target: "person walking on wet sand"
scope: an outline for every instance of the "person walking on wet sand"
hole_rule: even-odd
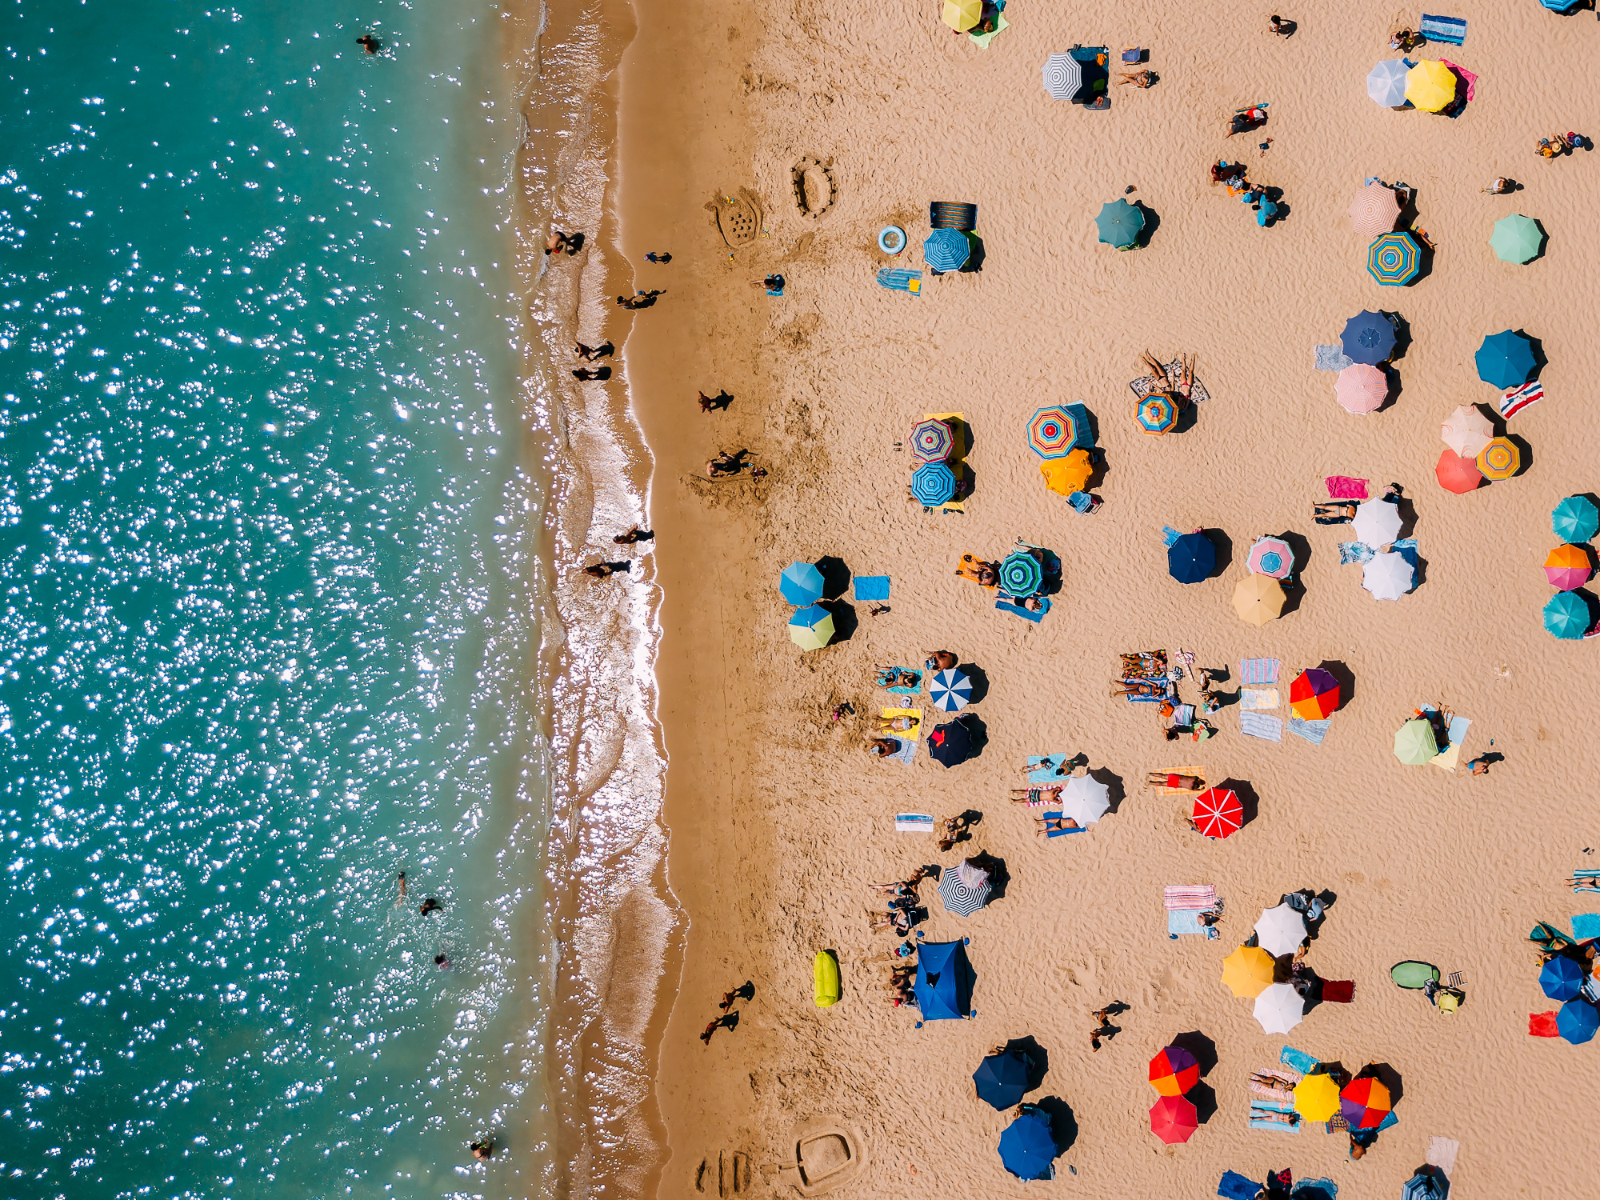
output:
[[[614,355],[614,344],[609,340],[597,347],[592,347],[580,342],[576,344],[574,352],[577,356],[587,361],[593,361],[598,358],[612,356]]]
[[[700,1036],[700,1040],[708,1045],[714,1032],[720,1028],[735,1029],[739,1021],[739,1014],[735,1012],[730,1012],[708,1023]]]
[[[614,544],[623,545],[630,545],[642,541],[650,541],[654,539],[654,532],[642,530],[640,526],[634,525],[626,533],[617,535],[612,538]]]
[[[606,381],[612,376],[612,370],[608,365],[597,368],[579,368],[572,371],[573,376],[582,381]]]
[[[701,390],[698,394],[698,402],[702,413],[717,411],[725,411],[730,407],[733,396],[720,389],[718,395],[714,397],[708,396]]]
[[[660,252],[648,252],[645,257],[648,262],[664,265],[671,262],[672,256],[670,253]]]
[[[592,564],[583,568],[584,573],[594,578],[605,579],[616,573],[628,573],[631,569],[631,561],[618,561],[616,562],[603,562]]]
[[[567,234],[558,230],[552,230],[545,245],[545,255],[549,255],[564,250],[568,256],[575,255],[583,245],[584,234]]]
[[[649,307],[654,305],[658,296],[664,294],[664,289],[637,292],[631,297],[619,296],[615,299],[618,305],[630,310],[635,310]]]
[[[726,1013],[731,1008],[735,1000],[751,1001],[756,991],[753,982],[748,980],[738,988],[724,993],[718,1008]]]

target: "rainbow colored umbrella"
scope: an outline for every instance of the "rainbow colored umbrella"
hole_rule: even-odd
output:
[[[1294,714],[1305,720],[1319,720],[1329,718],[1339,707],[1341,696],[1339,683],[1332,674],[1319,668],[1304,670],[1292,683],[1290,689],[1290,706]]]
[[[1489,480],[1505,480],[1515,475],[1521,466],[1520,453],[1515,444],[1505,437],[1495,437],[1478,454],[1476,464],[1480,472]]]
[[[1057,405],[1038,409],[1027,425],[1028,446],[1041,458],[1052,459],[1065,456],[1081,443],[1088,444],[1090,435],[1082,406],[1071,406],[1079,411],[1075,414],[1067,407]]]
[[[1591,541],[1600,531],[1600,509],[1584,496],[1569,496],[1558,503],[1551,513],[1553,532],[1567,542],[1576,543]]]
[[[1575,640],[1584,638],[1593,624],[1593,615],[1587,599],[1576,591],[1562,591],[1551,597],[1543,609],[1543,621],[1545,629],[1560,640]]]
[[[1167,1144],[1185,1143],[1199,1127],[1198,1113],[1194,1105],[1183,1097],[1164,1095],[1150,1109],[1150,1127],[1152,1132]]]
[[[926,507],[936,507],[949,501],[955,495],[956,479],[949,466],[943,462],[928,462],[919,465],[913,473],[911,484],[912,495]]]
[[[1176,426],[1178,418],[1177,407],[1171,395],[1163,392],[1153,392],[1139,402],[1136,415],[1141,428],[1148,434],[1160,435],[1170,431]]]
[[[1243,807],[1236,793],[1232,789],[1210,788],[1199,794],[1194,802],[1192,818],[1200,833],[1206,837],[1226,839],[1243,826]]]
[[[1549,583],[1561,591],[1570,591],[1581,586],[1589,580],[1592,572],[1587,552],[1581,547],[1570,544],[1564,544],[1552,550],[1545,561],[1544,569]]]
[[[918,462],[942,462],[949,459],[954,448],[954,438],[951,428],[944,421],[930,418],[922,421],[913,427],[910,437],[910,445],[914,459]]]
[[[1181,1046],[1171,1045],[1156,1054],[1149,1062],[1149,1081],[1161,1096],[1181,1096],[1199,1082],[1200,1074],[1198,1063],[1193,1054]]]
[[[1351,1129],[1376,1129],[1391,1111],[1393,1106],[1389,1090],[1380,1080],[1369,1076],[1355,1079],[1340,1091],[1340,1109]]]
[[[1450,105],[1456,95],[1456,76],[1441,60],[1422,60],[1407,72],[1405,97],[1415,108],[1430,112],[1438,112]]]
[[[1436,465],[1436,479],[1442,488],[1456,494],[1465,494],[1478,488],[1484,480],[1474,458],[1465,457],[1445,448]]]
[[[1373,241],[1369,249],[1368,272],[1381,284],[1388,286],[1404,286],[1417,278],[1421,269],[1421,247],[1405,232],[1390,232],[1381,235]]]
[[[1294,558],[1293,551],[1283,539],[1269,536],[1258,538],[1251,548],[1247,560],[1247,567],[1251,572],[1269,576],[1280,580],[1286,578],[1293,568]]]

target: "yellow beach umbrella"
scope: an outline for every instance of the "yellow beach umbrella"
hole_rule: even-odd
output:
[[[1079,447],[1061,458],[1050,459],[1040,464],[1040,469],[1050,490],[1068,496],[1085,488],[1093,472],[1093,465],[1088,451]]]
[[[1480,472],[1489,480],[1505,480],[1515,475],[1520,468],[1520,452],[1514,443],[1503,437],[1496,437],[1489,441],[1479,453],[1477,457],[1477,465]]]
[[[947,26],[959,32],[969,31],[979,23],[982,13],[982,0],[943,0],[942,19]]]
[[[1308,1121],[1325,1122],[1340,1112],[1340,1087],[1331,1075],[1324,1073],[1306,1075],[1293,1090],[1293,1108]]]
[[[1438,112],[1446,107],[1456,98],[1456,77],[1446,65],[1436,60],[1422,60],[1407,73],[1405,99],[1417,108],[1429,112]]]
[[[1270,576],[1261,574],[1250,574],[1238,582],[1233,597],[1233,606],[1237,615],[1243,620],[1259,627],[1280,616],[1286,598],[1282,587],[1278,580]]]
[[[1272,956],[1260,947],[1240,946],[1223,960],[1222,982],[1238,997],[1254,998],[1274,982],[1275,964]]]

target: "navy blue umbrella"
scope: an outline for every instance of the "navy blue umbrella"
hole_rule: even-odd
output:
[[[1348,321],[1341,335],[1343,353],[1357,363],[1376,365],[1387,360],[1396,343],[1396,333],[1392,322],[1381,313],[1364,310]]]
[[[1586,973],[1575,960],[1564,957],[1556,957],[1544,964],[1539,977],[1540,986],[1547,997],[1561,1001],[1571,1000],[1578,996],[1584,983]]]
[[[1207,579],[1215,568],[1215,549],[1213,543],[1202,533],[1195,532],[1182,535],[1168,547],[1169,572],[1174,579],[1186,584],[1196,583]]]
[[[1049,1119],[1036,1109],[1030,1109],[1013,1121],[1001,1135],[998,1146],[1001,1161],[1005,1168],[1020,1179],[1029,1180],[1053,1177],[1053,1162],[1056,1150]]]
[[[918,962],[913,987],[922,1021],[967,1018],[970,1014],[970,1001],[973,976],[965,954],[963,940],[941,943],[920,942],[917,947]]]
[[[934,728],[928,738],[930,756],[948,768],[963,763],[976,755],[979,747],[968,722],[970,714]]]
[[[977,1097],[998,1110],[1003,1111],[1018,1105],[1027,1091],[1032,1061],[1020,1051],[1010,1051],[985,1057],[973,1075]]]
[[[1581,1044],[1594,1038],[1600,1026],[1600,1011],[1586,999],[1576,998],[1565,1002],[1558,1012],[1557,1025],[1559,1035],[1572,1044]]]

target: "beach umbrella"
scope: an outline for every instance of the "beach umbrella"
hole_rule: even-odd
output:
[[[1050,459],[1038,465],[1046,480],[1049,489],[1068,496],[1085,489],[1094,471],[1094,467],[1088,450],[1080,448],[1073,450],[1064,457]]]
[[[1044,89],[1055,99],[1071,101],[1083,86],[1082,64],[1070,54],[1053,54],[1047,60],[1042,69]]]
[[[968,1018],[972,1015],[970,1005],[971,991],[974,975],[964,949],[965,941],[938,942],[918,942],[913,987],[922,1022]]]
[[[1421,272],[1421,247],[1405,232],[1387,232],[1376,238],[1369,247],[1368,272],[1381,284],[1388,286],[1403,286],[1413,281]]]
[[[1375,180],[1357,192],[1347,210],[1348,215],[1356,232],[1370,239],[1392,231],[1401,211],[1399,200],[1394,189],[1383,183]]]
[[[1032,1060],[1020,1051],[1010,1051],[984,1057],[973,1075],[977,1098],[999,1111],[1004,1111],[1018,1105],[1027,1091]]]
[[[972,684],[968,676],[955,669],[946,669],[938,672],[929,679],[928,688],[930,699],[935,708],[948,712],[958,711],[970,701]]]
[[[954,272],[964,266],[970,257],[971,245],[965,233],[959,230],[948,228],[933,229],[924,242],[924,259],[929,269],[940,272]]]
[[[1364,310],[1348,320],[1341,335],[1341,344],[1344,354],[1356,363],[1375,365],[1388,359],[1396,344],[1396,332],[1393,323],[1382,313]]]
[[[918,465],[912,475],[911,488],[913,496],[926,507],[935,507],[949,501],[955,495],[956,481],[954,473],[945,462],[930,462]]]
[[[1315,1122],[1326,1122],[1340,1111],[1340,1087],[1332,1075],[1323,1072],[1306,1075],[1293,1089],[1293,1107],[1305,1120]]]
[[[1445,1194],[1437,1176],[1432,1173],[1433,1168],[1421,1168],[1403,1184],[1400,1200],[1444,1200]]]
[[[1112,202],[1104,203],[1095,221],[1099,233],[1098,241],[1122,249],[1133,247],[1145,224],[1145,218],[1142,210],[1120,198]]]
[[[1182,583],[1189,584],[1200,582],[1209,577],[1215,566],[1215,546],[1202,532],[1192,532],[1180,536],[1168,548],[1168,563],[1170,576]]]
[[[1181,1046],[1171,1045],[1157,1053],[1149,1062],[1149,1081],[1161,1096],[1181,1096],[1199,1082],[1200,1072],[1197,1060],[1191,1052]]]
[[[1486,337],[1475,354],[1475,363],[1481,380],[1501,389],[1513,389],[1525,383],[1536,365],[1530,342],[1524,335],[1508,329]]]
[[[1520,453],[1515,444],[1505,437],[1495,437],[1477,454],[1476,463],[1479,471],[1489,480],[1505,480],[1515,475],[1521,466]]]
[[[1553,532],[1567,542],[1578,543],[1591,541],[1600,530],[1600,508],[1584,496],[1571,496],[1561,500],[1551,513]]]
[[[1163,1095],[1150,1109],[1150,1127],[1152,1132],[1166,1144],[1186,1143],[1198,1128],[1199,1123],[1197,1110],[1193,1104],[1182,1096]]]
[[[998,1150],[1003,1166],[1012,1174],[1022,1180],[1048,1178],[1053,1175],[1053,1161],[1056,1153],[1050,1120],[1039,1110],[1030,1110],[1017,1117],[1000,1136]]]
[[[1537,256],[1543,239],[1543,232],[1534,220],[1521,214],[1511,214],[1496,222],[1489,243],[1501,261],[1523,264]]]
[[[1561,13],[1567,13],[1579,5],[1583,0],[1539,0],[1543,8]]]
[[[1061,458],[1079,445],[1089,445],[1091,436],[1087,423],[1087,410],[1080,405],[1066,407],[1057,405],[1038,409],[1027,425],[1028,444],[1036,454],[1045,459]]]
[[[1564,592],[1580,587],[1589,580],[1592,573],[1588,553],[1581,547],[1565,543],[1552,550],[1545,561],[1544,570],[1550,585]]]
[[[1566,1001],[1557,1014],[1557,1032],[1571,1044],[1582,1044],[1593,1039],[1600,1024],[1600,1011],[1587,1000],[1580,998]]]
[[[1413,565],[1405,556],[1397,552],[1380,552],[1363,567],[1363,587],[1380,600],[1397,600],[1411,589],[1415,578]]]
[[[969,714],[933,728],[928,737],[930,756],[949,769],[975,756],[979,748],[968,721]]]
[[[1438,112],[1451,104],[1456,94],[1456,76],[1442,61],[1424,59],[1407,72],[1405,99],[1418,109],[1430,112]]]
[[[959,32],[969,31],[979,23],[982,13],[982,0],[944,0],[941,18],[946,25]]]
[[[1044,581],[1043,568],[1037,557],[1025,551],[1018,550],[1011,553],[1002,561],[998,571],[1000,588],[1012,597],[1023,598],[1034,595],[1042,588]]]
[[[1304,1019],[1305,1000],[1289,983],[1275,983],[1262,991],[1255,999],[1253,1014],[1266,1033],[1273,1034],[1287,1034]]]
[[[1061,792],[1061,808],[1064,816],[1072,819],[1082,828],[1097,822],[1110,809],[1109,786],[1088,775],[1070,777]]]
[[[1339,371],[1336,380],[1336,398],[1341,407],[1352,414],[1363,415],[1374,411],[1381,407],[1386,400],[1389,386],[1387,374],[1379,367],[1363,363],[1355,363]]]
[[[910,446],[915,462],[942,462],[949,459],[954,448],[954,437],[950,426],[941,420],[928,418],[913,426],[910,437]]]
[[[834,635],[835,629],[833,616],[826,609],[814,604],[796,612],[789,621],[789,632],[792,641],[804,650],[818,649],[827,645]]]
[[[1557,957],[1549,960],[1542,967],[1539,978],[1540,985],[1546,997],[1560,1001],[1567,1001],[1577,997],[1588,975],[1575,960],[1565,957]]]
[[[1393,750],[1396,758],[1405,765],[1422,765],[1437,757],[1440,752],[1434,728],[1428,720],[1421,718],[1413,718],[1403,723],[1394,738]]]
[[[1562,591],[1551,597],[1544,607],[1543,614],[1544,627],[1556,638],[1566,640],[1576,640],[1585,637],[1593,623],[1592,613],[1586,598],[1576,591]]]
[[[1271,955],[1259,947],[1240,946],[1223,960],[1222,981],[1237,998],[1254,998],[1272,984],[1275,977],[1276,965]]]
[[[1242,620],[1259,627],[1281,615],[1286,598],[1282,586],[1276,578],[1262,574],[1249,574],[1237,583],[1233,597],[1233,606],[1236,613]]]
[[[1400,108],[1406,103],[1406,77],[1409,69],[1403,59],[1380,61],[1367,75],[1367,93],[1373,101],[1387,108]]]
[[[820,570],[812,563],[795,562],[781,572],[779,588],[783,596],[792,606],[803,607],[813,605],[823,597],[824,581]]]
[[[1152,392],[1139,402],[1136,413],[1139,424],[1146,433],[1160,435],[1170,431],[1176,426],[1178,418],[1176,403],[1170,393],[1160,392]]]
[[[1436,466],[1436,479],[1442,488],[1456,494],[1465,494],[1478,488],[1484,480],[1474,458],[1464,457],[1446,448],[1441,454]]]
[[[1329,718],[1338,708],[1341,696],[1339,683],[1331,673],[1319,668],[1304,670],[1290,685],[1290,706],[1293,713],[1305,720],[1317,720]]]
[[[943,872],[938,887],[938,892],[947,911],[962,916],[970,916],[984,906],[991,892],[991,886],[988,873],[963,862],[955,868]]]
[[[1352,522],[1352,531],[1358,540],[1372,547],[1390,544],[1398,537],[1403,524],[1398,505],[1382,499],[1363,501],[1358,507]]]
[[[1457,407],[1441,425],[1441,438],[1456,454],[1467,457],[1475,457],[1494,435],[1492,422],[1475,406],[1462,405]]]
[[[1232,789],[1210,788],[1196,796],[1191,817],[1203,836],[1226,839],[1243,826],[1243,807],[1236,793]]]
[[[1250,572],[1282,579],[1289,575],[1293,566],[1294,554],[1287,542],[1278,537],[1262,536],[1253,543],[1247,559],[1247,565]]]
[[[1304,915],[1284,902],[1271,908],[1264,909],[1254,927],[1259,947],[1265,950],[1275,958],[1294,953],[1308,935]]]
[[[1340,1110],[1352,1130],[1377,1128],[1389,1114],[1393,1106],[1389,1089],[1378,1079],[1368,1075],[1353,1080],[1340,1091]]]

